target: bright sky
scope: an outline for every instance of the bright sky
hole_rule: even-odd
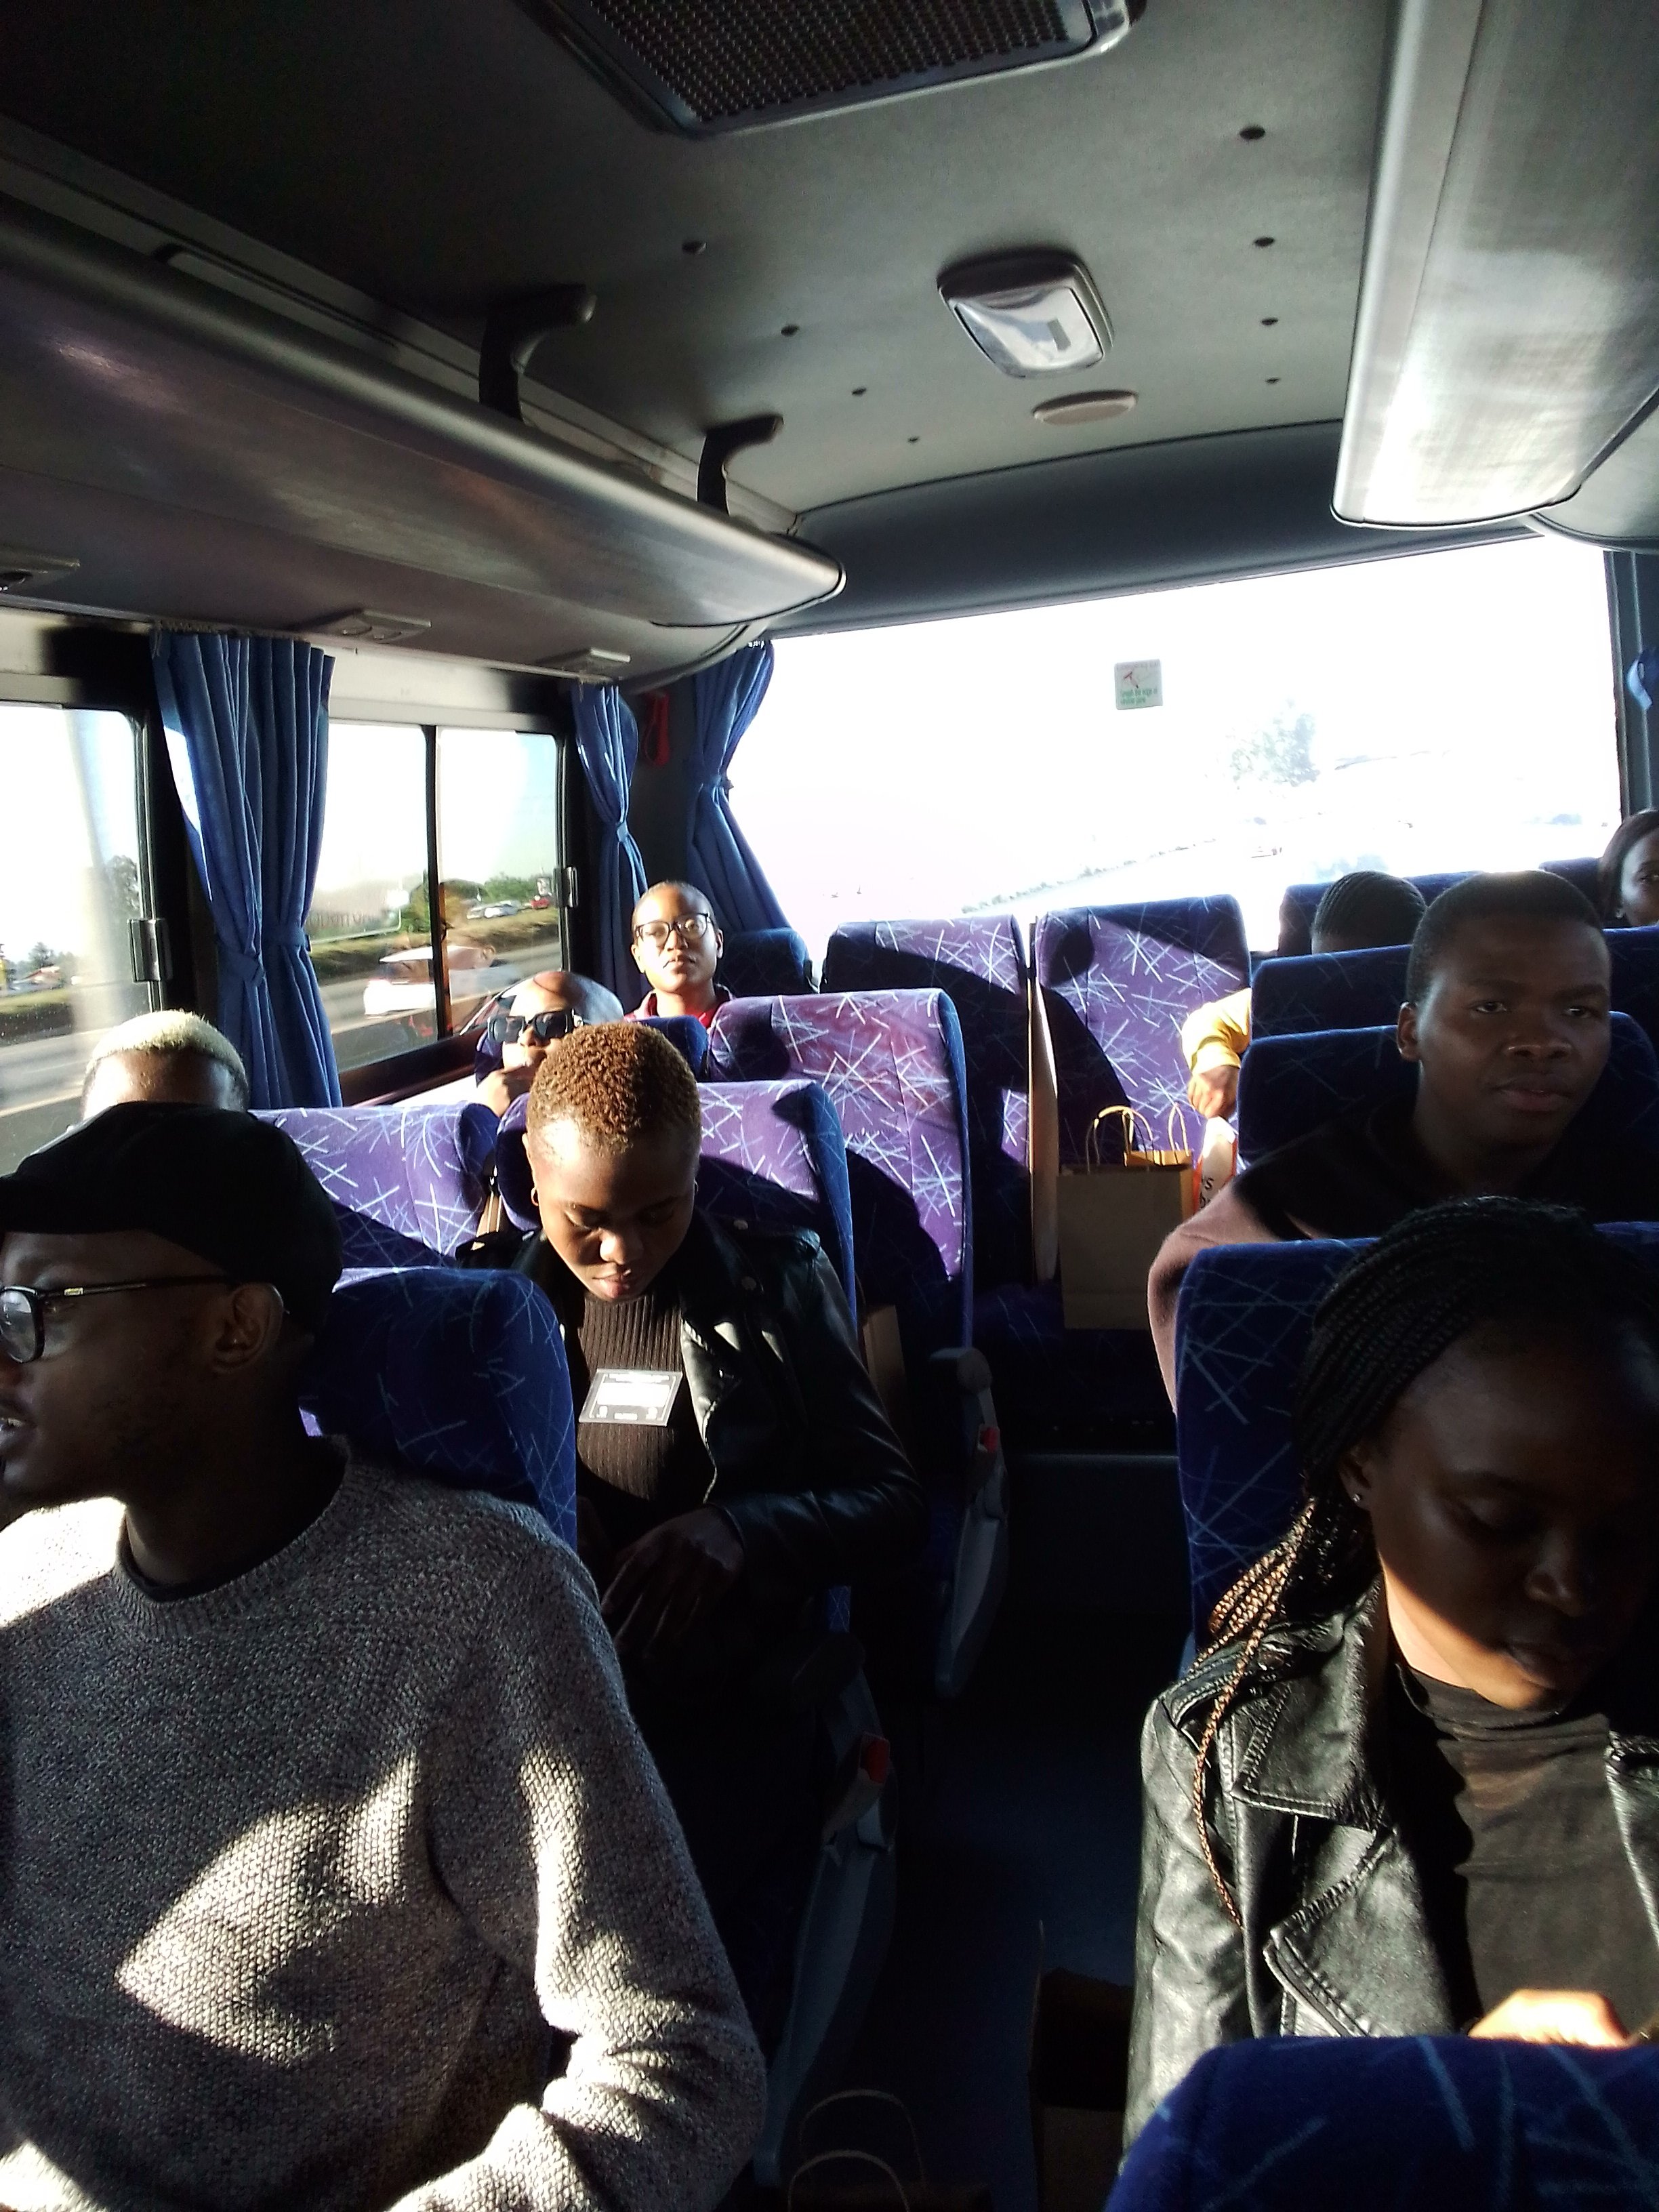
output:
[[[1253,944],[1272,945],[1282,886],[1369,864],[1405,872],[1521,865],[1600,851],[1618,817],[1618,779],[1603,562],[1599,551],[1540,535],[1512,544],[945,622],[781,641],[769,693],[732,766],[732,806],[790,916],[816,953],[841,920],[940,915],[1001,904],[1028,915],[1053,906],[1231,890],[1243,900]],[[1233,749],[1275,720],[1312,714],[1316,781],[1297,787],[1234,782]],[[1121,711],[1115,705],[1114,663],[1162,660],[1163,706]]]
[[[88,896],[104,860],[118,854],[137,860],[137,844],[134,734],[130,722],[122,715],[0,702],[0,946],[15,960],[39,942],[78,952],[84,963],[96,962],[95,918],[88,913]]]

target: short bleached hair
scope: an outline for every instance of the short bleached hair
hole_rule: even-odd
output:
[[[556,1123],[569,1122],[589,1145],[612,1156],[672,1133],[696,1145],[701,1138],[701,1106],[696,1079],[682,1054],[659,1032],[627,1021],[583,1027],[549,1047],[529,1094],[526,1131],[533,1138]]]
[[[244,1062],[229,1040],[204,1018],[185,1010],[168,1010],[138,1016],[108,1031],[95,1048],[87,1064],[81,1094],[84,1105],[95,1070],[107,1060],[131,1055],[192,1056],[216,1063],[228,1074],[239,1110],[246,1110],[252,1093]]]

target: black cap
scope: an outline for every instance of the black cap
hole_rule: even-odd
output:
[[[341,1236],[332,1205],[292,1140],[279,1128],[247,1114],[179,1103],[131,1102],[113,1106],[26,1158],[13,1175],[0,1178],[0,1236],[13,1231],[64,1235],[145,1231],[193,1253],[234,1281],[267,1282],[277,1288],[289,1316],[311,1332],[319,1328],[342,1267]]]

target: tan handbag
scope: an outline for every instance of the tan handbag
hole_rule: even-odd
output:
[[[1064,1322],[1067,1328],[1148,1329],[1146,1301],[1146,1276],[1165,1237],[1195,1210],[1195,1175],[1178,1106],[1171,1107],[1163,1144],[1144,1115],[1124,1104],[1103,1108],[1089,1127],[1083,1168],[1062,1171],[1057,1183],[1060,1265]],[[1122,1124],[1123,1151],[1117,1162],[1100,1158],[1100,1130],[1115,1120]]]

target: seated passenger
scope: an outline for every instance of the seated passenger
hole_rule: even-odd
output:
[[[573,971],[544,970],[515,986],[489,1015],[484,1034],[501,1048],[501,1066],[477,1079],[477,1097],[500,1116],[513,1101],[527,1091],[550,1042],[579,1026],[623,1019],[623,1009],[617,996],[596,981]]]
[[[1601,1077],[1609,1050],[1609,954],[1590,904],[1565,879],[1540,872],[1472,877],[1443,892],[1429,908],[1413,940],[1397,1036],[1401,1056],[1419,1067],[1415,1098],[1335,1119],[1248,1169],[1166,1240],[1149,1275],[1149,1314],[1167,1389],[1174,1395],[1174,1334],[1179,1284],[1196,1252],[1208,1244],[1375,1236],[1414,1208],[1456,1194],[1508,1193],[1582,1206],[1595,1220],[1659,1219],[1659,1155],[1601,1152],[1576,1133],[1572,1123]]]
[[[244,1064],[230,1041],[201,1017],[181,1010],[143,1014],[109,1030],[88,1060],[82,1091],[82,1120],[87,1121],[118,1103],[141,1101],[201,1105],[243,1113],[249,1108],[250,1088]]]
[[[1613,834],[1597,866],[1598,898],[1603,919],[1610,926],[1651,926],[1659,922],[1659,810],[1644,809],[1626,818]]]
[[[0,1534],[0,2203],[19,2206],[228,2205],[654,2212],[712,2206],[744,2160],[762,2116],[762,2065],[672,1811],[633,1726],[586,1574],[540,1521],[520,1509],[364,1462],[301,1429],[295,1383],[341,1267],[334,1211],[287,1135],[255,1118],[183,1105],[115,1105],[0,1181],[0,1495],[21,1513]]]
[[[1639,1262],[1570,1212],[1504,1198],[1438,1205],[1405,1219],[1346,1268],[1318,1310],[1294,1418],[1307,1502],[1285,1540],[1249,1570],[1214,1608],[1208,1650],[1152,1708],[1143,1737],[1144,1824],[1127,2134],[1213,2045],[1251,2037],[1477,2035],[1619,2045],[1659,2006],[1659,1944],[1653,1878],[1659,1847],[1653,1738],[1659,1729],[1659,1285]]]
[[[1409,943],[1425,911],[1425,901],[1415,885],[1402,878],[1372,871],[1354,871],[1335,880],[1322,892],[1310,929],[1314,953],[1345,952]],[[1187,1092],[1193,1107],[1206,1116],[1231,1119],[1236,1103],[1239,1066],[1250,1038],[1250,988],[1197,1009],[1182,1026],[1181,1046],[1192,1073]]]
[[[531,1094],[527,1146],[543,1231],[516,1263],[548,1293],[562,1320],[576,1407],[581,1553],[601,1592],[636,1717],[665,1781],[763,2045],[774,2041],[787,2008],[793,1942],[818,1845],[825,1789],[818,1722],[791,1681],[818,1643],[823,1594],[834,1586],[903,1568],[920,1546],[927,1518],[924,1498],[868,1378],[838,1279],[815,1239],[803,1233],[734,1233],[696,1206],[702,1108],[695,1078],[667,1039],[634,1025],[580,1029],[548,1053]]]
[[[636,904],[632,919],[633,960],[653,988],[630,1018],[690,1015],[709,1028],[718,1006],[732,994],[714,979],[724,942],[706,894],[689,883],[665,882],[652,886]]]

